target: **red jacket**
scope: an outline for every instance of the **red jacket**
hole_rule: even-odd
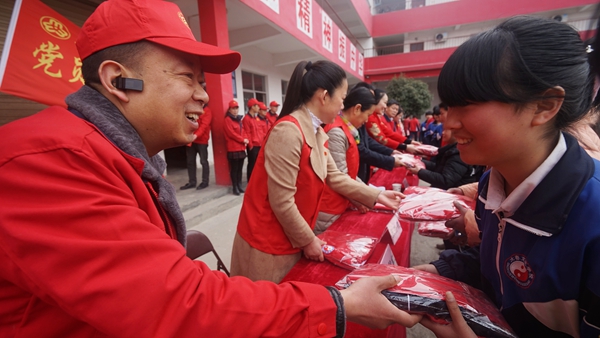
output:
[[[244,197],[244,201],[238,222],[237,230],[241,237],[254,248],[266,253],[283,255],[300,252],[301,248],[295,248],[288,238],[270,206],[267,183],[268,177],[264,163],[265,159],[264,148],[261,148],[252,174],[253,178],[248,186]],[[305,221],[313,228],[315,224],[319,209],[319,205],[325,184],[313,170],[310,163],[310,157],[311,149],[304,138],[301,154],[297,179],[296,192],[294,196],[295,204]],[[286,121],[293,122],[302,133],[299,123],[293,116],[289,115],[277,121]]]
[[[204,114],[200,115],[198,120],[199,128],[193,133],[198,136],[193,142],[194,143],[208,145],[210,134],[210,129],[212,117],[212,113],[209,107],[204,107]]]
[[[226,141],[226,147],[228,152],[246,151],[246,146],[244,143],[244,139],[250,140],[248,133],[242,122],[234,120],[228,112],[224,118],[223,130]]]
[[[181,244],[167,235],[157,205],[149,192],[153,189],[140,178],[143,161],[126,154],[112,144],[95,127],[60,107],[53,107],[31,116],[0,127],[0,143],[12,145],[0,148],[0,266],[0,337],[104,337],[251,337],[268,336],[319,337],[319,331],[326,329],[325,337],[334,337],[336,307],[329,293],[323,286],[300,283],[254,283],[245,278],[229,278],[219,271],[211,271],[203,262],[190,260]]]
[[[373,114],[369,116],[366,124],[366,128],[370,136],[380,143],[390,148],[395,149],[406,140],[406,137],[394,132],[390,127],[383,116],[378,114]]]
[[[262,146],[263,140],[264,142],[265,135],[262,128],[259,124],[260,120],[257,114],[254,118],[251,114],[246,114],[242,120],[244,127],[248,133],[250,142],[250,146],[254,147],[258,147]]]
[[[409,121],[409,131],[412,132],[418,132],[419,130],[420,125],[419,121],[415,116],[413,119]]]
[[[256,123],[257,129],[261,138],[261,142],[260,146],[262,146],[266,140],[266,136],[272,125],[268,118],[268,114],[263,118],[257,115],[258,119]]]
[[[348,172],[347,173],[352,179],[356,179],[359,167],[359,153],[357,144],[349,128],[338,115],[333,123],[325,126],[325,132],[329,132],[332,128],[341,128],[348,139],[349,146],[346,152],[346,160]],[[348,199],[334,191],[326,184],[321,202],[320,211],[336,215],[343,213],[347,208],[349,203],[350,203]]]
[[[268,127],[272,127],[275,123],[278,117],[278,114],[274,114],[269,111],[268,111],[266,116],[270,123],[270,126]]]

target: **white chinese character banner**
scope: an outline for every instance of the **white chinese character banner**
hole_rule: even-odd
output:
[[[361,76],[363,76],[364,58],[362,54],[358,53],[358,74]]]
[[[313,37],[312,30],[313,32],[312,25],[312,0],[296,0],[296,10],[297,28],[305,34],[311,38]]]
[[[346,51],[347,39],[344,33],[339,29],[338,30],[338,57],[341,62],[346,63],[346,56],[347,52]]]
[[[355,46],[353,45],[355,44],[350,44],[350,66],[351,70],[356,71],[356,57],[357,51]]]
[[[333,54],[333,24],[332,19],[324,12],[326,11],[321,10],[322,34],[322,46],[327,50]]]

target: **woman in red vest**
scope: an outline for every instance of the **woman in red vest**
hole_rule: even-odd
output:
[[[365,123],[370,115],[374,112],[376,105],[375,97],[369,89],[362,87],[355,87],[348,94],[344,101],[344,108],[335,119],[332,124],[327,124],[324,129],[329,138],[328,147],[338,169],[342,172],[347,174],[353,179],[357,179],[359,167],[360,155],[358,145],[361,141],[358,129]],[[326,230],[347,208],[350,202],[347,198],[337,193],[327,186],[325,188],[317,220],[314,231],[317,235]],[[359,203],[355,203],[359,210],[364,211],[368,210],[365,206]]]
[[[231,268],[231,275],[242,275],[254,280],[267,280],[279,282],[300,258],[302,253],[309,259],[323,261],[322,243],[313,232],[325,184],[341,195],[370,207],[379,202],[397,210],[402,194],[392,191],[381,192],[356,181],[338,170],[325,144],[329,138],[320,125],[333,122],[343,106],[343,101],[348,87],[345,71],[333,62],[323,61],[312,63],[303,61],[297,65],[290,79],[289,88],[280,116],[270,131],[258,157],[252,179],[246,191],[233,246]]]

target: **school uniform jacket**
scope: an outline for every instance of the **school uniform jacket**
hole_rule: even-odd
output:
[[[213,271],[204,263],[187,259],[185,248],[167,230],[163,218],[165,214],[155,199],[154,187],[140,178],[145,162],[122,151],[93,125],[61,107],[51,107],[37,114],[0,127],[0,140],[4,145],[0,150],[0,337],[257,337],[261,336],[316,337],[333,337],[335,333],[336,306],[327,290],[322,286],[303,283],[253,283],[244,278],[229,278],[221,272]],[[108,100],[102,99],[102,107],[116,109]],[[81,90],[101,95],[84,85]]]
[[[311,243],[315,236],[312,230],[315,224],[325,183],[335,191],[370,207],[375,204],[379,191],[356,181],[338,170],[325,144],[328,139],[327,135],[320,126],[315,134],[309,112],[299,109],[288,116],[279,119],[270,132],[264,147],[260,151],[253,175],[257,174],[257,179],[253,178],[247,187],[237,229],[240,236],[255,249],[268,254],[281,255],[299,253],[301,248]]]
[[[462,161],[456,143],[455,143],[439,148],[438,154],[429,160],[423,160],[427,169],[418,171],[418,177],[422,180],[431,184],[432,187],[439,188],[444,190],[460,186],[464,184],[473,183],[477,181],[474,168]]]
[[[452,250],[445,250],[438,261],[432,262],[440,274],[482,288],[501,310],[506,320],[519,337],[598,337],[600,333],[600,162],[589,157],[572,136],[564,134],[568,149],[557,163],[535,188],[511,217],[493,213],[484,207],[488,196],[489,171],[484,174],[479,184],[479,198],[475,212],[478,224],[483,235],[480,246],[463,253]]]

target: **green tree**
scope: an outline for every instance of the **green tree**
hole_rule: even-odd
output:
[[[430,107],[433,97],[428,88],[427,84],[422,81],[405,77],[404,75],[399,77],[395,77],[391,80],[386,88],[386,92],[389,98],[392,98],[398,101],[404,110],[404,115],[406,116],[411,114],[419,118],[423,115],[426,110]]]

